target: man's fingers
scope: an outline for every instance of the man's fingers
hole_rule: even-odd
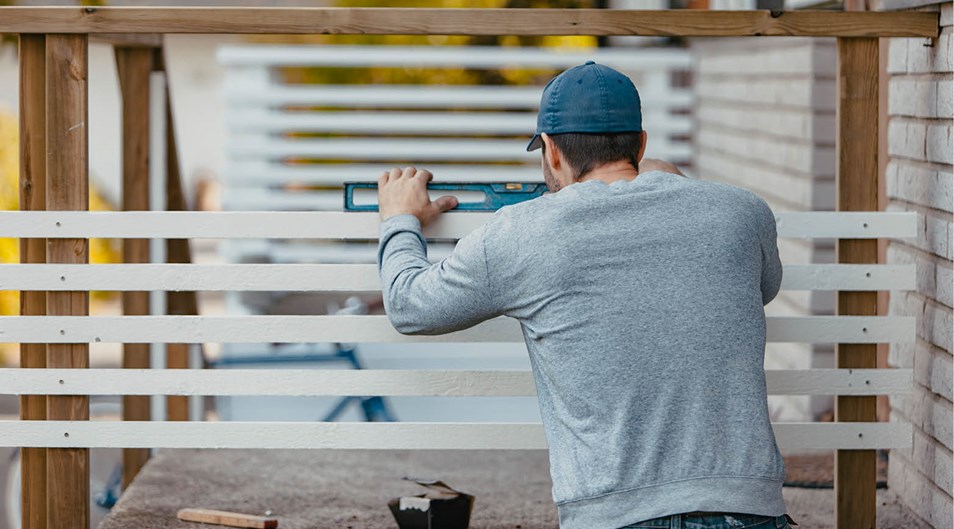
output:
[[[378,184],[379,188],[387,184],[389,179],[389,171],[384,171],[378,178]]]
[[[395,168],[390,169],[388,177],[388,182],[390,182],[399,178],[400,178],[402,174],[402,170],[399,168],[395,167]]]
[[[401,175],[402,178],[409,178],[414,177],[417,171],[413,166],[409,166],[404,169],[402,174]]]
[[[458,205],[458,200],[455,196],[449,195],[438,197],[433,203],[437,208],[439,212],[444,212],[452,209]]]
[[[415,177],[422,179],[426,183],[430,182],[433,178],[433,174],[427,170],[423,169],[417,171]]]

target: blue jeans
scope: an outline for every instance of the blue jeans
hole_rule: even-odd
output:
[[[643,521],[620,529],[713,529],[791,529],[790,524],[798,525],[787,513],[777,517],[737,513],[685,513],[661,517]]]

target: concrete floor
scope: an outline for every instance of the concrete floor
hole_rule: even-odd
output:
[[[439,479],[476,497],[471,523],[472,529],[552,529],[557,527],[556,511],[551,499],[546,452],[534,451],[363,451],[165,450],[152,460],[99,529],[195,529],[206,526],[176,521],[175,512],[182,507],[199,507],[259,514],[270,511],[280,520],[281,529],[361,529],[397,527],[385,503],[392,497],[422,492],[417,485],[400,480],[404,476]],[[833,490],[786,488],[784,492],[790,515],[799,523],[798,529],[823,529],[833,527]],[[878,490],[878,527],[885,529],[924,529],[928,528],[902,507],[891,491]]]

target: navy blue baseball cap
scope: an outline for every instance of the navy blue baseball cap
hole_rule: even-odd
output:
[[[540,134],[581,133],[617,133],[642,131],[640,98],[637,89],[628,77],[615,69],[588,60],[585,64],[573,67],[563,72],[551,80],[544,89],[538,114],[536,132],[527,146],[527,152],[541,148],[543,143]]]

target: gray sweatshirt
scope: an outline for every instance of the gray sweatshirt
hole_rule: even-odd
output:
[[[773,213],[760,197],[740,188],[653,171],[629,181],[576,183],[550,195],[500,209],[485,225],[460,240],[453,254],[436,264],[429,263],[418,219],[402,214],[382,221],[378,256],[386,311],[396,330],[406,334],[440,334],[469,327],[502,314],[520,321],[531,363],[549,450],[552,491],[562,529],[615,529],[647,519],[690,511],[716,511],[778,516],[786,511],[781,489],[785,471],[769,419],[764,371],[765,319],[763,306],[776,296],[782,276]]]

